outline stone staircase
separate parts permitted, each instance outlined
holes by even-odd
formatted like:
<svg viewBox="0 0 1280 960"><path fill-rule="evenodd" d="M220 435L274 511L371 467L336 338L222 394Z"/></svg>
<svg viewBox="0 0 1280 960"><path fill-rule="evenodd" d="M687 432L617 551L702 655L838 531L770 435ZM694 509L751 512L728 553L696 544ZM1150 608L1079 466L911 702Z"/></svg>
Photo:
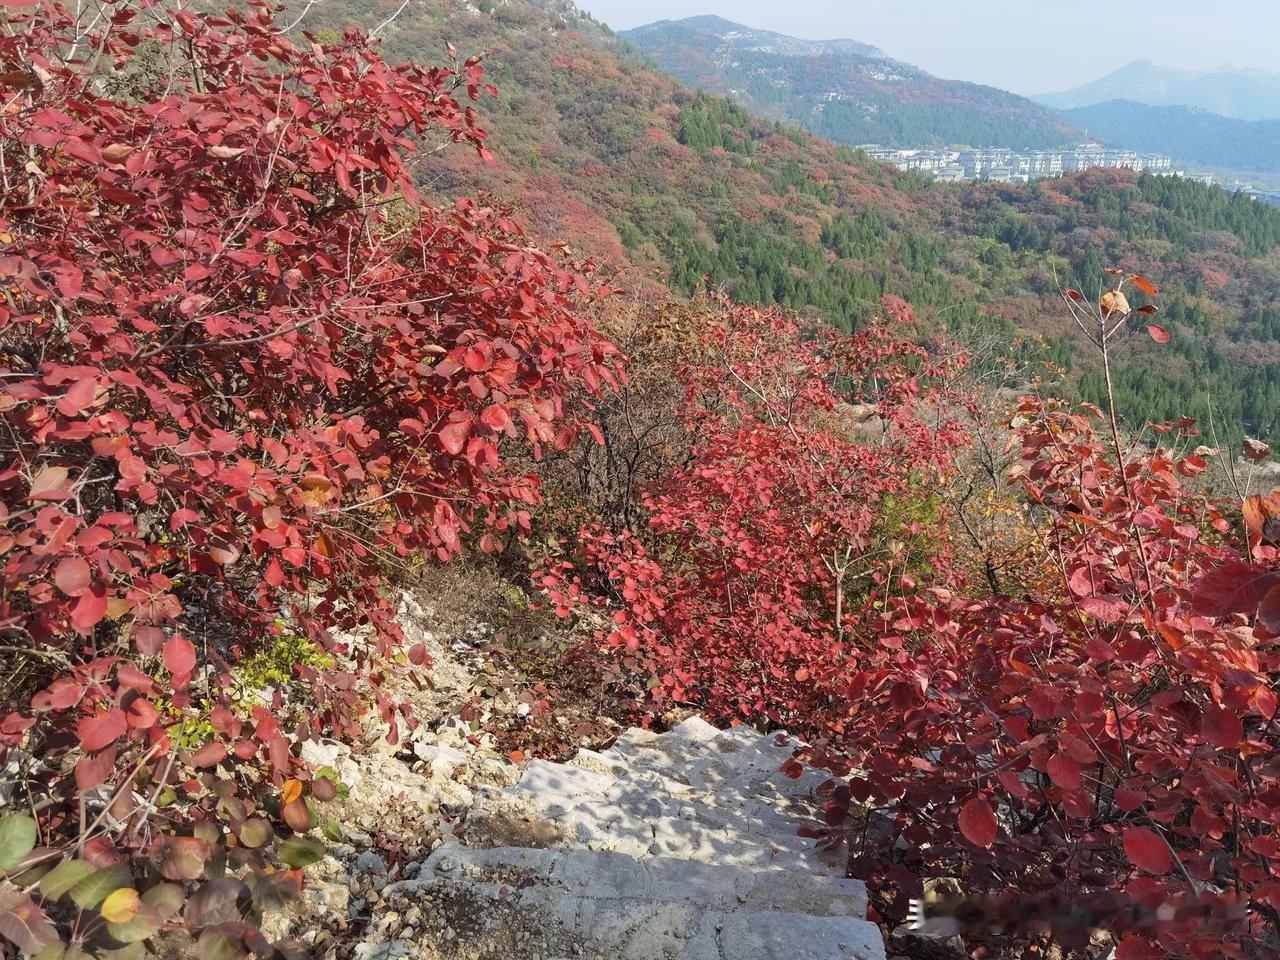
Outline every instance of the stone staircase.
<svg viewBox="0 0 1280 960"><path fill-rule="evenodd" d="M576 957L616 960L883 960L885 952L879 928L866 920L866 889L861 882L844 878L843 855L823 854L795 831L817 814L813 791L827 778L811 771L794 780L778 772L795 745L742 728L723 732L694 717L662 735L631 729L605 752L582 751L568 764L531 761L517 786L480 792L469 816L463 842L438 847L414 878L389 885L383 894L394 909L415 909L439 946L423 960L559 960Z"/></svg>

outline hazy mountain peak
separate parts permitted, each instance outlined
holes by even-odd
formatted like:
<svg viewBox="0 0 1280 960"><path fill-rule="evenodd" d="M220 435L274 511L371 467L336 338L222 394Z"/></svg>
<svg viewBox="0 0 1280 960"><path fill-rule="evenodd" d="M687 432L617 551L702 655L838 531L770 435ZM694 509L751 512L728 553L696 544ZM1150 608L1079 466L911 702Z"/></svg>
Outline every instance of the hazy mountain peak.
<svg viewBox="0 0 1280 960"><path fill-rule="evenodd" d="M1136 60L1099 79L1071 90L1034 97L1040 103L1060 109L1072 109L1119 100L1124 100L1156 106L1183 106L1194 107L1237 119L1254 120L1280 118L1280 75L1255 69L1224 68L1209 72L1164 67L1149 60Z"/></svg>

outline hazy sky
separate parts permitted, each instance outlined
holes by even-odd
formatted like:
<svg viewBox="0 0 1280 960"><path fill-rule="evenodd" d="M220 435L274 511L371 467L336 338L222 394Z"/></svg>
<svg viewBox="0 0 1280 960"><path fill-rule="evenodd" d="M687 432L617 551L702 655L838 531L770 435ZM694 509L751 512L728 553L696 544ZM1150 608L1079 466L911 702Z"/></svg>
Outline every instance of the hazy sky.
<svg viewBox="0 0 1280 960"><path fill-rule="evenodd" d="M1054 92L1089 82L1133 60L1144 59L1169 66L1211 70L1225 65L1280 70L1280 3L1275 0L925 0L647 0L578 0L579 5L618 31L654 21L712 13L740 23L810 39L848 38L877 45L890 55L946 78L986 83L1024 94Z"/></svg>

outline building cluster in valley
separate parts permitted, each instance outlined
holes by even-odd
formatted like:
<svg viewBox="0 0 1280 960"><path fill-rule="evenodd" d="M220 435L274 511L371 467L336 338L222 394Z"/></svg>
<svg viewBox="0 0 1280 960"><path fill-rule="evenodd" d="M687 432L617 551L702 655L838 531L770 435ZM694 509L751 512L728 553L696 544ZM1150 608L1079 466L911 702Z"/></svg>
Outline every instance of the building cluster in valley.
<svg viewBox="0 0 1280 960"><path fill-rule="evenodd" d="M1022 151L1004 148L964 149L899 149L866 144L860 148L871 157L895 165L901 169L920 171L941 182L987 181L1013 183L1051 177L1096 167L1121 168L1160 174L1175 173L1171 158L1089 144L1075 147L1052 150Z"/></svg>

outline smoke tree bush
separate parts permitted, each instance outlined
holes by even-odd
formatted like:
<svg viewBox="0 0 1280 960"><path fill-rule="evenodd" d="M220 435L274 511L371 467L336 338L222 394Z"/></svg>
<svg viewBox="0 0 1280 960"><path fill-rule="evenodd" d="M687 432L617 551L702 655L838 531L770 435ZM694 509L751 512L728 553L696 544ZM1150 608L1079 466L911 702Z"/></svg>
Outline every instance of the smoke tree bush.
<svg viewBox="0 0 1280 960"><path fill-rule="evenodd" d="M544 584L562 614L589 602L613 614L609 642L647 686L650 711L676 701L731 721L786 726L809 742L806 759L834 772L823 828L808 831L826 843L849 842L851 868L880 891L889 917L930 877L959 876L968 892L1005 894L1014 929L1038 897L1065 895L1068 915L1055 932L1065 946L1086 942L1093 924L1112 927L1120 959L1274 955L1280 897L1280 763L1276 689L1280 674L1280 595L1274 496L1246 504L1247 542L1235 536L1239 505L1215 500L1199 481L1215 451L1197 445L1192 421L1160 428L1158 447L1134 447L1121 439L1114 412L1027 397L1018 406L1011 442L1021 455L1009 478L1027 501L1037 555L1024 585L969 582L943 513L929 508L931 485L951 482L969 410L957 365L871 329L852 339L802 344L785 316L727 307L705 361L687 371L692 452L687 467L647 491L648 535L588 530L579 554L548 569ZM1120 287L1156 295L1148 281L1129 276L1093 307L1074 291L1066 297L1109 363L1112 351L1141 328ZM1147 330L1159 344L1168 336L1154 323ZM1097 916L1081 905L1107 904Z"/></svg>
<svg viewBox="0 0 1280 960"><path fill-rule="evenodd" d="M0 554L4 561L0 616L8 712L0 720L0 743L19 772L0 831L0 935L24 952L135 949L166 926L185 921L210 957L273 952L253 922L298 887L297 869L317 858L314 801L333 797L336 785L299 765L298 742L319 734L349 736L371 706L396 738L409 718L381 692L380 682L402 639L387 598L385 572L421 556L442 559L522 533L539 494L535 476L509 468L503 447L562 448L576 439L576 415L566 399L616 383L617 353L575 310L589 290L589 266L531 248L504 213L472 200L439 210L419 201L409 164L417 145L467 144L483 163L485 138L465 100L492 94L474 60L446 69L388 65L368 38L351 31L332 46L291 44L263 5L218 17L119 2L67 9L57 0L8 0L0 48L0 358ZM242 696L241 671L282 644L300 651L292 668L309 698L286 704L279 684L259 698Z"/></svg>
<svg viewBox="0 0 1280 960"><path fill-rule="evenodd" d="M685 420L693 442L687 462L643 495L650 528L641 535L593 527L580 538L582 555L549 565L541 582L564 613L585 599L616 607L610 643L627 652L630 667L652 673L651 707L691 703L731 719L800 726L830 712L859 656L856 622L895 592L914 589L917 575L941 559L921 535L926 518L933 516L929 485L947 472L960 439L960 406L948 384L965 362L892 337L878 326L851 337L831 335L809 343L785 313L722 304L720 320L710 326L686 371Z"/></svg>
<svg viewBox="0 0 1280 960"><path fill-rule="evenodd" d="M1031 597L976 597L962 590L937 590L902 599L882 623L873 652L849 678L846 730L819 743L834 766L853 769L849 798L887 811L906 848L895 853L862 845L853 851L860 872L953 874L964 861L967 881L977 889L1026 892L1119 890L1146 910L1147 921L1121 930L1120 956L1258 956L1275 928L1280 771L1275 761L1277 656L1272 625L1247 620L1261 598L1246 585L1265 572L1243 563L1229 539L1225 512L1187 482L1205 470L1204 454L1157 449L1127 457L1122 479L1112 447L1094 433L1093 412L1027 399L1019 432L1024 460L1013 477L1040 508L1042 548L1061 574L1060 589Z"/></svg>

